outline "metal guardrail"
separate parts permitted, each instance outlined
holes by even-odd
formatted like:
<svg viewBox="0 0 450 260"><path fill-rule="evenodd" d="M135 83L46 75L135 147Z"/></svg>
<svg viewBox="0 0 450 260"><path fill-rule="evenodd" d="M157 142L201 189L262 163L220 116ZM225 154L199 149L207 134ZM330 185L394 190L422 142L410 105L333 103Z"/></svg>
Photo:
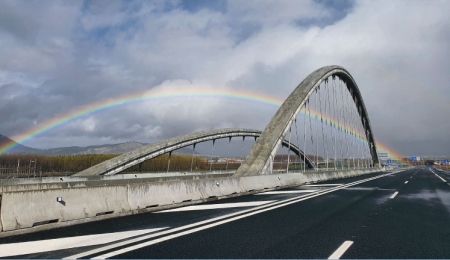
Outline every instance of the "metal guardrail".
<svg viewBox="0 0 450 260"><path fill-rule="evenodd" d="M26 167L0 167L0 175L7 176L9 176L6 178L16 178L21 175L21 176L25 176L29 177L31 176L36 177L36 168L34 167L24 166Z"/></svg>

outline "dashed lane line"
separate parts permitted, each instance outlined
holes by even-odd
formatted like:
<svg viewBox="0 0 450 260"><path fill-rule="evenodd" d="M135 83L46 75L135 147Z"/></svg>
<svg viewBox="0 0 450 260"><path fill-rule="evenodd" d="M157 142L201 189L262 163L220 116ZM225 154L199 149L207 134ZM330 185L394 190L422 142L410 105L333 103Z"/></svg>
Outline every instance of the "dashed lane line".
<svg viewBox="0 0 450 260"><path fill-rule="evenodd" d="M392 199L393 199L397 196L398 192L396 192L389 198Z"/></svg>
<svg viewBox="0 0 450 260"><path fill-rule="evenodd" d="M340 258L350 247L353 243L353 241L345 241L328 259L340 259Z"/></svg>

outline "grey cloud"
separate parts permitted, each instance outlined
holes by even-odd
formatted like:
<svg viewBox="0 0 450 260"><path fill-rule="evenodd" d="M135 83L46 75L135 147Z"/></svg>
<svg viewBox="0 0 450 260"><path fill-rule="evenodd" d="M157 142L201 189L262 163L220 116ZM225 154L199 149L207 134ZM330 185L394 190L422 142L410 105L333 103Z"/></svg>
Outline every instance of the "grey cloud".
<svg viewBox="0 0 450 260"><path fill-rule="evenodd" d="M17 38L25 42L32 40L33 42L38 33L38 28L36 28L37 23L33 22L32 20L26 19L21 19L19 18L22 13L16 8L14 8L15 2L13 1L4 1L0 10L0 28L4 31L10 34L17 36ZM29 12L28 15L32 15Z"/></svg>
<svg viewBox="0 0 450 260"><path fill-rule="evenodd" d="M182 2L122 2L116 1L75 3L47 2L13 2L1 2L0 11L8 13L0 16L0 55L5 58L0 61L1 116L4 121L0 127L0 134L14 135L32 128L36 122L40 123L87 104L159 87L168 81L186 81L193 87L199 85L252 91L284 99L304 77L319 67L332 64L342 65L352 73L361 88L377 139L403 153L417 153L424 148L414 143L429 144L429 153L438 152L446 153L450 144L443 138L450 125L440 118L440 114L449 109L448 83L450 79L449 45L450 31L449 7L446 1L421 2L399 1L390 2L356 1L331 2L323 1L230 1L218 7L204 8L188 7ZM79 119L53 130L51 134L54 138L44 135L29 144L46 146L46 142L56 146L76 143L83 144L132 140L151 142L195 131L223 127L242 127L263 129L277 108L261 104L219 98L213 99L169 99L121 106ZM29 16L30 25L23 24L23 16Z"/></svg>

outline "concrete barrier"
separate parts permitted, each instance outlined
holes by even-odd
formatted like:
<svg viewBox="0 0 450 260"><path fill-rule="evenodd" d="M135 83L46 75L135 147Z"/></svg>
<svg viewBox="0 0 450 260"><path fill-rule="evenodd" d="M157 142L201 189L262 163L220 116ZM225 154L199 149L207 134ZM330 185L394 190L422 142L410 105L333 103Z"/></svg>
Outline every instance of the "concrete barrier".
<svg viewBox="0 0 450 260"><path fill-rule="evenodd" d="M1 214L0 216L0 234L3 230L3 225L1 219ZM2 207L2 205L1 207L2 203L2 196L0 193L0 212Z"/></svg>
<svg viewBox="0 0 450 260"><path fill-rule="evenodd" d="M354 170L350 171L305 173L293 173L273 175L251 176L239 177L219 178L203 180L193 180L181 182L168 182L128 185L128 202L132 210L138 209L151 208L166 205L208 199L208 198L221 197L248 192L255 192L269 189L273 189L329 180L357 176L363 174L372 172L374 170Z"/></svg>
<svg viewBox="0 0 450 260"><path fill-rule="evenodd" d="M244 192L240 188L239 182L240 178L218 178L210 179L192 180L181 182L166 182L128 185L128 200L131 210L156 207L166 205L182 203L187 202L196 201L235 194Z"/></svg>
<svg viewBox="0 0 450 260"><path fill-rule="evenodd" d="M141 179L153 179L158 178L166 180L168 179L175 178L175 179L180 178L187 177L192 179L198 177L198 178L225 175L231 175L235 172L233 171L224 172L226 171L208 172L175 172L151 173L129 174L106 175L88 176L70 176L50 177L46 177L38 178L40 177L24 178L4 179L0 179L0 186L33 184L48 183L74 182L79 182L102 181L120 180Z"/></svg>
<svg viewBox="0 0 450 260"><path fill-rule="evenodd" d="M1 236L13 235L15 230L22 230L21 233L45 229L44 225L51 228L65 225L98 220L108 216L113 217L140 212L151 211L199 203L213 198L218 199L260 192L266 190L276 189L329 180L352 177L377 171L380 169L368 169L364 170L355 170L280 174L253 176L194 179L182 181L175 181L136 183L112 186L71 188L39 190L31 190L3 192L0 202Z"/></svg>
<svg viewBox="0 0 450 260"><path fill-rule="evenodd" d="M102 186L121 185L140 183L176 181L192 180L228 177L233 173L214 172L212 173L182 173L156 174L123 174L127 177L120 177L120 175L106 176L73 177L57 177L59 178L52 177L44 178L16 179L0 181L0 193L7 192L33 190L60 189L69 188L92 187Z"/></svg>
<svg viewBox="0 0 450 260"><path fill-rule="evenodd" d="M111 186L109 187L76 188L70 189L10 192L3 193L2 198L1 213L1 221L3 225L3 231L7 231L32 227L44 224L95 217L100 215L118 213L131 210L127 200L127 186Z"/></svg>

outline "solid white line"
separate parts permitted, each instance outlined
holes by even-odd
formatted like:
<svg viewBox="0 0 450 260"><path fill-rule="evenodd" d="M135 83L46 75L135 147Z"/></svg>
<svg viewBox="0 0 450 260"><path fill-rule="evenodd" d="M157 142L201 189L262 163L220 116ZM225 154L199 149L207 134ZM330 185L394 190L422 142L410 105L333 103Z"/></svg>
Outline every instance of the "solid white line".
<svg viewBox="0 0 450 260"><path fill-rule="evenodd" d="M348 249L353 243L353 241L345 241L328 259L340 259L340 258Z"/></svg>
<svg viewBox="0 0 450 260"><path fill-rule="evenodd" d="M314 187L329 186L336 186L343 185L342 183L338 183L336 184L313 184L303 185L301 186Z"/></svg>
<svg viewBox="0 0 450 260"><path fill-rule="evenodd" d="M436 176L442 180L442 181L446 183L447 181L438 175L436 173Z"/></svg>
<svg viewBox="0 0 450 260"><path fill-rule="evenodd" d="M444 182L447 183L447 181L441 177L432 170L431 169L429 170Z"/></svg>
<svg viewBox="0 0 450 260"><path fill-rule="evenodd" d="M272 191L266 192L255 194L253 195L268 195L285 194L289 194L304 193L308 193L318 191L316 190L291 190L287 191Z"/></svg>
<svg viewBox="0 0 450 260"><path fill-rule="evenodd" d="M0 257L6 257L52 251L87 246L98 245L108 243L115 241L160 230L165 228L154 228L152 229L139 230L120 232L110 233L90 235L71 237L67 237L61 238L27 242L23 242L7 244L0 244Z"/></svg>
<svg viewBox="0 0 450 260"><path fill-rule="evenodd" d="M407 181L406 180L404 184L407 184L409 182Z"/></svg>
<svg viewBox="0 0 450 260"><path fill-rule="evenodd" d="M269 205L263 205L261 206L241 211L218 217L198 222L175 228L155 233L137 238L113 244L90 250L63 258L64 259L73 259L82 258L91 255L99 253L103 251L110 250L115 248L124 246L129 244L138 242L156 237L180 231L185 229L192 228L197 226L202 225L216 221L253 211L263 208L269 207ZM274 205L277 205L284 202L298 199L304 197L310 196L312 194L308 194L278 202L271 203ZM317 191L318 194L321 191Z"/></svg>
<svg viewBox="0 0 450 260"><path fill-rule="evenodd" d="M395 198L397 196L398 192L396 192L389 198L391 199Z"/></svg>
<svg viewBox="0 0 450 260"><path fill-rule="evenodd" d="M220 225L240 219L244 218L264 212L272 210L289 205L296 203L339 190L362 183L366 182L383 177L394 174L395 173L389 173L387 174L381 175L347 184L343 185L340 187L334 187L323 191L310 194L296 198L274 203L274 206L270 206L265 208L242 215L199 227L153 240L118 250L105 254L98 256L92 259L104 259L108 258L148 246L172 239L178 237L193 233ZM190 225L195 226L195 223ZM73 257L67 257L72 259Z"/></svg>
<svg viewBox="0 0 450 260"><path fill-rule="evenodd" d="M185 211L204 210L221 209L228 208L245 207L258 206L274 202L274 200L270 200L272 201L256 201L250 202L228 203L216 204L196 205L166 210L155 212L156 213L176 212Z"/></svg>
<svg viewBox="0 0 450 260"><path fill-rule="evenodd" d="M160 236L176 232L197 226L202 225L216 221L238 215L277 205L292 201L301 201L300 199L316 194L324 194L355 185L391 175L402 171L393 172L362 180L349 183L340 187L336 187L330 188L326 190L319 190L313 193L300 196L292 198L277 202L271 203L271 205L265 205L222 216L198 222L164 231L159 232L145 236L121 242L119 242L106 246L87 251L77 254L69 256L63 259L73 259L80 258L99 253L103 251L110 250L115 248L124 246L132 243L136 243L141 241L150 239L154 237Z"/></svg>
<svg viewBox="0 0 450 260"><path fill-rule="evenodd" d="M242 215L232 218L224 220L214 223L188 230L150 241L139 244L118 250L92 258L93 259L104 259L112 257L132 251L145 247L169 240L175 238L193 233L207 229L224 224L244 218L258 214L264 212L272 210L292 204L305 200L319 196L323 195L323 192L315 195L306 197L298 200L289 202L284 204L278 205L260 210ZM332 192L330 191L325 193Z"/></svg>

